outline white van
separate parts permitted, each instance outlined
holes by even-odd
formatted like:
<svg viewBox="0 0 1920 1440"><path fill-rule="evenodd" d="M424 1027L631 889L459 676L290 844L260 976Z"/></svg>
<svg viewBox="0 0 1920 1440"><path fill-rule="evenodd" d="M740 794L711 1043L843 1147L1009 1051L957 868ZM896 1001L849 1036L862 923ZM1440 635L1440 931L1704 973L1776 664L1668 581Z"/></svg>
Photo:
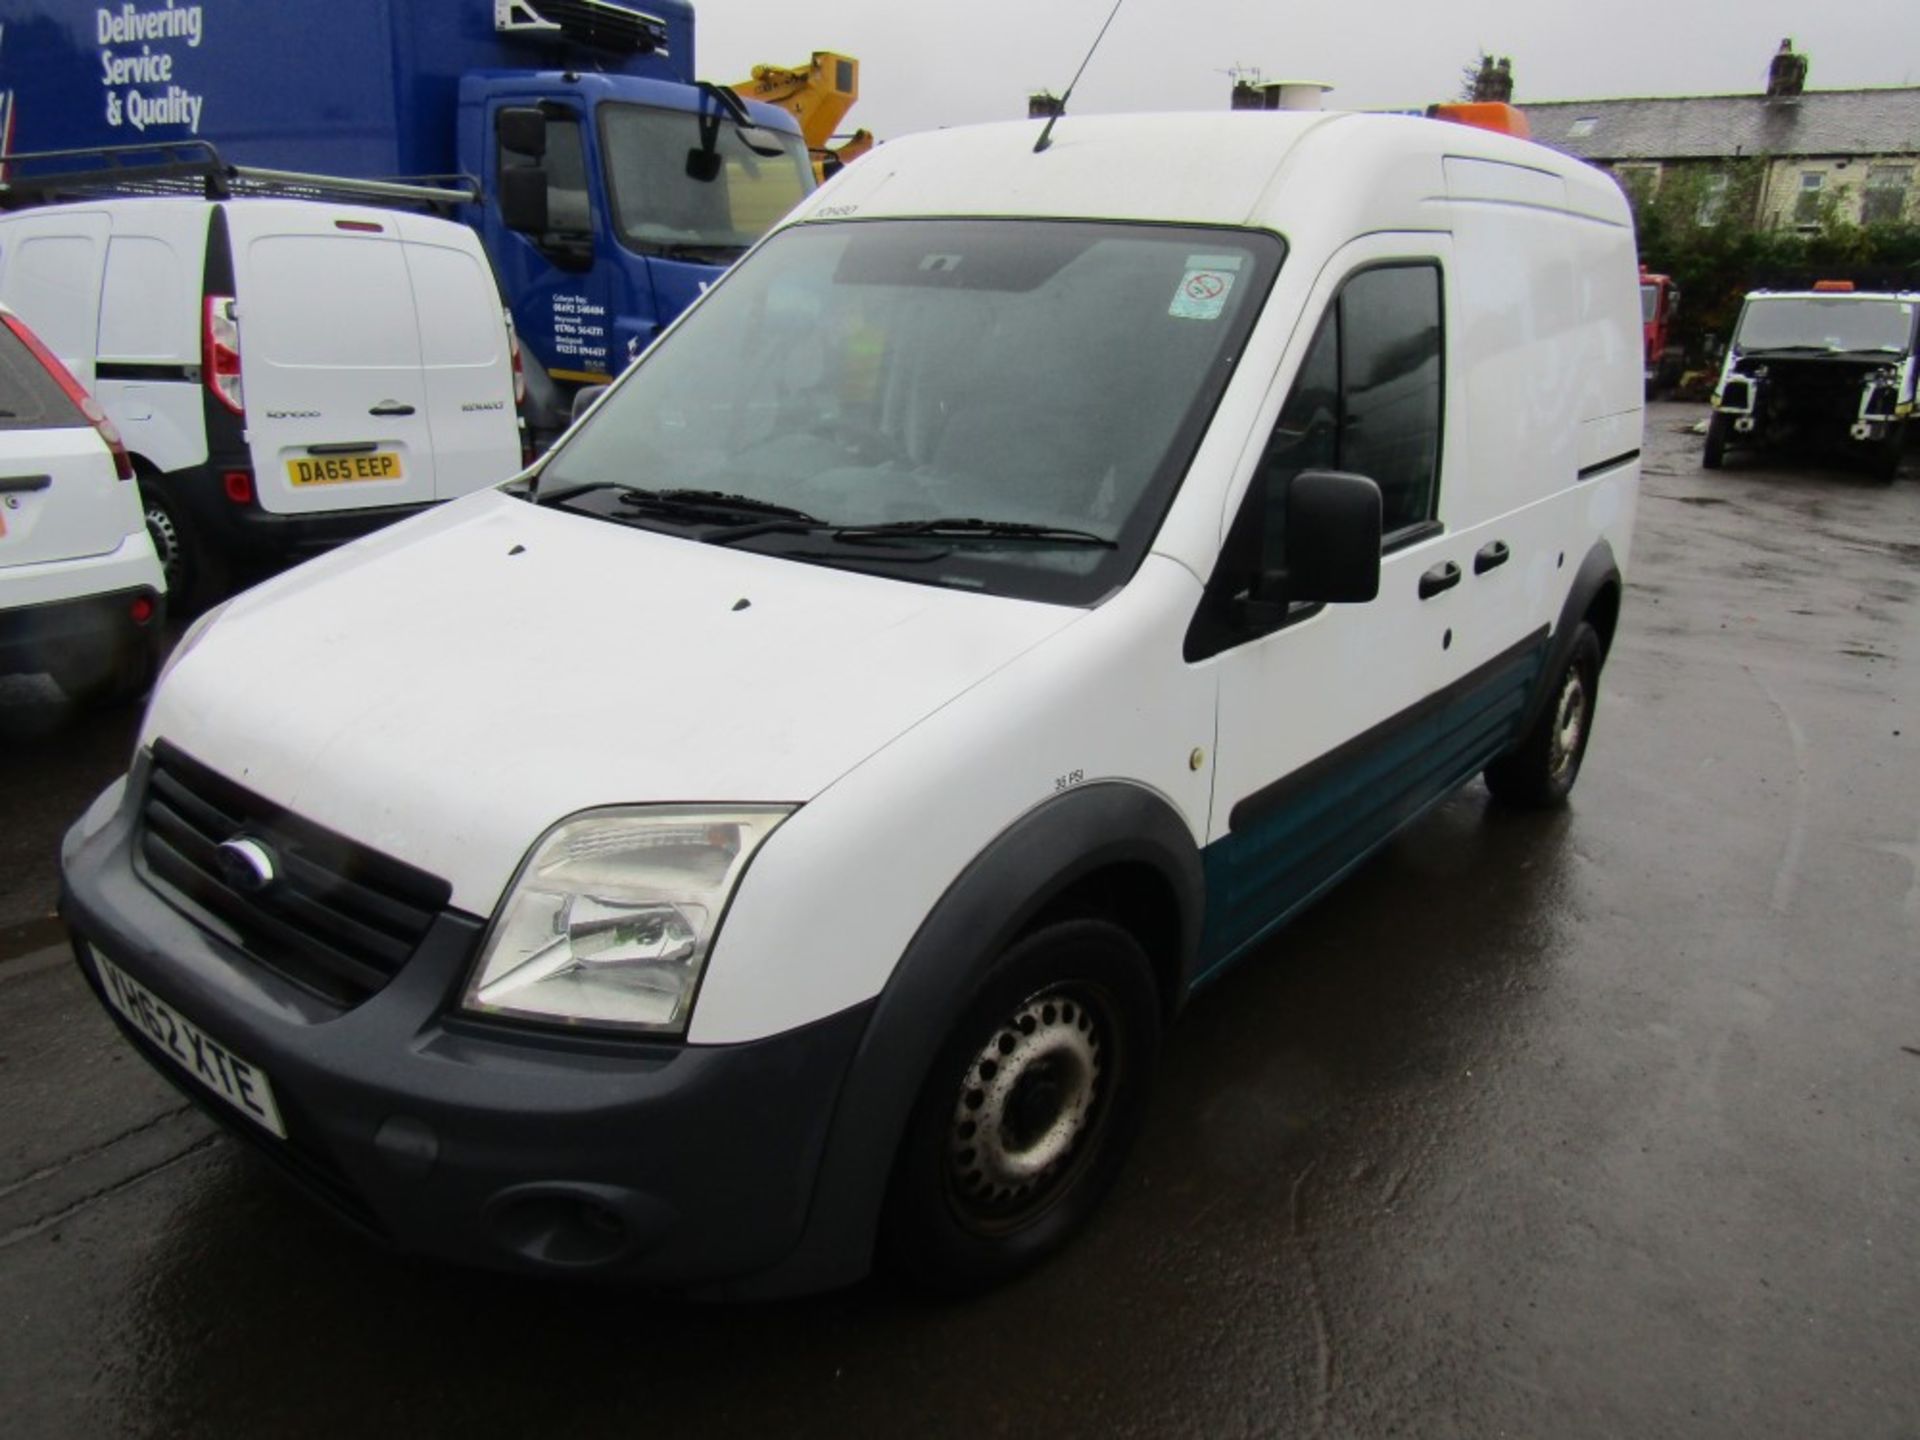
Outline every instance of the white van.
<svg viewBox="0 0 1920 1440"><path fill-rule="evenodd" d="M665 335L524 480L386 531L235 599L186 636L154 694L130 776L102 795L64 842L65 905L85 974L152 1063L335 1209L402 1246L467 1261L762 1295L849 1281L876 1257L935 1287L991 1284L1055 1249L1095 1205L1139 1120L1163 1031L1186 999L1430 806L1479 773L1504 801L1559 804L1578 775L1619 606L1637 493L1642 414L1636 256L1627 203L1606 176L1531 143L1421 118L1253 114L1063 119L1040 154L1033 123L898 139L829 182Z"/></svg>
<svg viewBox="0 0 1920 1440"><path fill-rule="evenodd" d="M175 594L200 603L216 596L242 571L303 557L451 497L500 481L522 466L511 337L491 270L472 230L438 217L314 200L251 198L217 201L168 197L94 200L48 206L0 217L0 300L18 311L99 400L119 428L138 469L150 527Z"/></svg>

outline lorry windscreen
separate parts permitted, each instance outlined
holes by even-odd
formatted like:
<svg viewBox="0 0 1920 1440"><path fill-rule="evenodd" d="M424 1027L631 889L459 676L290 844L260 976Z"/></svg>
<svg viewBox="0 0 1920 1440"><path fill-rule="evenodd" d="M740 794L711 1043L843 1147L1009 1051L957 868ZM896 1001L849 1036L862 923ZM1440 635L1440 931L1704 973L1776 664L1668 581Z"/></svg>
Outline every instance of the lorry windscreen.
<svg viewBox="0 0 1920 1440"><path fill-rule="evenodd" d="M734 270L632 370L540 472L540 494L608 518L672 529L675 522L605 497L620 487L707 492L793 508L815 522L758 524L743 545L815 562L876 569L900 559L899 578L1075 604L1091 603L1127 580L1156 532L1285 252L1277 236L1241 230L1037 220L875 220L798 226L779 234Z"/></svg>
<svg viewBox="0 0 1920 1440"><path fill-rule="evenodd" d="M804 142L799 136L753 127L742 130L727 120L704 128L695 113L627 104L607 104L600 107L602 147L618 233L625 244L638 251L727 263L756 242L811 189L812 170ZM713 159L705 165L688 161L711 145Z"/></svg>
<svg viewBox="0 0 1920 1440"><path fill-rule="evenodd" d="M1746 304L1733 342L1742 353L1778 350L1809 350L1836 353L1884 352L1903 355L1911 345L1914 327L1914 304L1889 298L1884 300L1837 296L1751 299Z"/></svg>

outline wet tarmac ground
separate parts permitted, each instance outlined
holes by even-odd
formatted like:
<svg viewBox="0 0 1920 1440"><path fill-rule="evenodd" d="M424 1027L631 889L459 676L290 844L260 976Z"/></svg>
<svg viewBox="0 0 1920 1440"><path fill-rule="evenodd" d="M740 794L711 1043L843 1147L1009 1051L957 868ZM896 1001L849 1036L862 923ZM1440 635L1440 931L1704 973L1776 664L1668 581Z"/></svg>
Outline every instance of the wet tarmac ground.
<svg viewBox="0 0 1920 1440"><path fill-rule="evenodd" d="M964 1305L924 1305L879 1286L771 1307L705 1307L648 1295L524 1283L395 1259L342 1232L201 1120L119 1040L45 927L57 833L126 757L133 716L70 717L43 681L0 682L0 1422L9 1435L1130 1435L1920 1437L1920 477L1887 486L1840 470L1698 466L1697 407L1654 406L1630 589L1585 771L1568 812L1520 817L1491 808L1477 783L1423 820L1261 953L1196 1000L1171 1038L1148 1128L1113 1196L1078 1244L1024 1283Z"/></svg>

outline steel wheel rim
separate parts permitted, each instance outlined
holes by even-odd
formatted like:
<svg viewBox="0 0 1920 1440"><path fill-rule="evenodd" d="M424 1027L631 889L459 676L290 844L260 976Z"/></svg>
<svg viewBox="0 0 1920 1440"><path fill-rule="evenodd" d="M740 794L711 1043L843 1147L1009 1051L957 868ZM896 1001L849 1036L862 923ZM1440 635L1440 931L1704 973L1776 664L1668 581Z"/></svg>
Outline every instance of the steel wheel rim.
<svg viewBox="0 0 1920 1440"><path fill-rule="evenodd" d="M166 579L171 586L177 583L180 559L180 542L177 524L166 510L158 506L147 506L145 513L145 522Z"/></svg>
<svg viewBox="0 0 1920 1440"><path fill-rule="evenodd" d="M1088 1138L1101 1124L1117 1071L1118 1056L1104 995L1078 986L1044 990L1021 1004L998 1025L962 1071L949 1127L944 1159L948 1196L958 1218L975 1232L991 1234L1017 1230L1047 1208L1065 1191L1095 1150Z"/></svg>
<svg viewBox="0 0 1920 1440"><path fill-rule="evenodd" d="M1586 729L1588 709L1586 679L1577 665L1570 668L1556 703L1549 770L1556 781L1564 779L1579 756Z"/></svg>

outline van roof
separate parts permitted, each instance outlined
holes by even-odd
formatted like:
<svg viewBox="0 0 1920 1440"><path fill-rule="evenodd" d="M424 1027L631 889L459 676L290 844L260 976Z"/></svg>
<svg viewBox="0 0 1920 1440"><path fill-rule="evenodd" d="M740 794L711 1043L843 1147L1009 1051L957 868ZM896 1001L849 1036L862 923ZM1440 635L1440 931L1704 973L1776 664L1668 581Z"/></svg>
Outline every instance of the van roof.
<svg viewBox="0 0 1920 1440"><path fill-rule="evenodd" d="M1534 171L1566 199L1552 206L1616 224L1631 223L1624 200L1611 178L1577 160L1532 143L1468 126L1420 117L1327 111L1195 113L1061 117L1045 152L1033 153L1044 120L1033 120L936 131L889 141L843 171L795 210L793 220L891 216L1004 216L1111 219L1248 226L1295 232L1319 214L1348 236L1374 228L1441 228L1429 205L1448 198L1447 158L1487 160Z"/></svg>

